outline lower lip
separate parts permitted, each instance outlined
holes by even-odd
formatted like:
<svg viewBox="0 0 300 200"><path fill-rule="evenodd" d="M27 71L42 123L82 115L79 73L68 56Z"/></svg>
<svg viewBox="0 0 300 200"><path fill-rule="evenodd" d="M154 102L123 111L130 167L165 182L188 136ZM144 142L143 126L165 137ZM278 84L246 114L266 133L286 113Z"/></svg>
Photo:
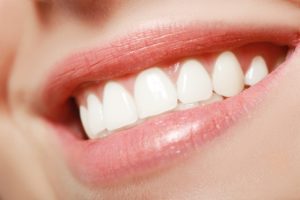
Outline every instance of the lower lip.
<svg viewBox="0 0 300 200"><path fill-rule="evenodd" d="M238 96L230 98L221 102L195 108L188 110L168 113L149 120L135 127L122 131L117 132L106 137L96 140L81 140L68 133L61 133L64 129L59 129L59 134L63 139L63 146L65 147L66 157L75 176L81 181L89 185L109 185L118 183L132 179L141 178L146 175L172 166L181 158L191 154L196 149L201 148L204 144L220 135L227 132L226 130L236 124L241 119L258 106L270 89L274 87L279 81L278 79L284 75L286 67L291 59L289 59L274 71L264 80L258 84L246 90Z"/></svg>

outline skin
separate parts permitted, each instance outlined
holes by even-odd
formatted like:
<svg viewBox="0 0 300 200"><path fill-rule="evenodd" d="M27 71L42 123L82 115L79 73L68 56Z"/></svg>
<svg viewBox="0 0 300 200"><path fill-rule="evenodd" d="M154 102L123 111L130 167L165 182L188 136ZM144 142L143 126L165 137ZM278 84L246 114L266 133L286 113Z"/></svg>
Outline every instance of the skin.
<svg viewBox="0 0 300 200"><path fill-rule="evenodd" d="M182 21L199 20L205 22L222 21L235 23L268 24L286 24L300 31L300 1L266 0L232 0L227 2L206 0L191 0L186 3L174 0L155 1L149 0L139 1L135 0L121 1L105 0L92 6L87 2L76 0L71 4L64 0L57 0L52 8L43 4L38 4L34 1L0 0L0 94L0 196L4 199L154 199L283 199L300 199L300 134L300 98L300 58L295 59L284 76L259 107L229 130L230 134L225 135L204 146L201 150L190 158L161 173L151 175L137 183L125 183L121 185L109 187L91 187L83 184L72 176L65 161L61 147L56 136L45 127L42 116L35 111L33 104L36 92L55 62L77 49L105 42L127 33L134 27L145 26L150 23L158 23L166 21Z"/></svg>

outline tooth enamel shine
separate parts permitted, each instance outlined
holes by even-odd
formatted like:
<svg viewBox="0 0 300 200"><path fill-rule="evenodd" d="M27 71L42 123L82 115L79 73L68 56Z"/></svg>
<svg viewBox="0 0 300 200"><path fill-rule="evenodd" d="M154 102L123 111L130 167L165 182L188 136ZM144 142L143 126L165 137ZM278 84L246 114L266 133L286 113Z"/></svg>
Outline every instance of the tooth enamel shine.
<svg viewBox="0 0 300 200"><path fill-rule="evenodd" d="M268 73L268 68L266 63L263 57L259 56L255 56L257 57L254 57L246 74L245 79L245 84L251 86L256 84L266 77L267 76L269 72Z"/></svg>
<svg viewBox="0 0 300 200"><path fill-rule="evenodd" d="M79 108L80 120L81 118L82 125L85 132L90 139L93 138L93 134L92 136L90 129L89 128L88 116L88 112L86 107L82 105L80 105Z"/></svg>
<svg viewBox="0 0 300 200"><path fill-rule="evenodd" d="M171 111L177 111L195 108L222 101L226 98L238 95L245 87L245 85L252 86L259 82L267 76L269 72L266 60L260 55L253 56L245 76L240 63L236 55L230 51L225 51L215 58L212 70L210 70L211 59L214 58L214 54L197 58L192 57L176 63L168 68L153 67L142 71L135 75L129 75L125 77L120 77L113 81L108 81L95 90L93 86L91 90L82 92L76 99L79 106L79 113L83 128L88 138L93 139L103 137L115 131L139 124L143 119L162 114ZM277 57L280 63L285 60L281 57ZM271 63L276 63L276 60L270 60ZM208 73L207 69L212 72ZM275 68L278 65L274 64Z"/></svg>
<svg viewBox="0 0 300 200"><path fill-rule="evenodd" d="M214 91L221 96L230 97L234 96L240 93L244 88L244 75L239 62L234 53L228 51L219 55L215 63L215 64L212 75Z"/></svg>
<svg viewBox="0 0 300 200"><path fill-rule="evenodd" d="M118 83L114 82L111 81L106 84L104 90L103 98L104 116L106 127L109 131L115 130L135 123L138 119L136 108L134 101L132 97L126 90L123 86Z"/></svg>
<svg viewBox="0 0 300 200"><path fill-rule="evenodd" d="M209 75L206 70L203 66L199 61L194 59L189 59L191 60L186 60L182 65L177 82L177 87L178 99L183 103L193 103L209 99L212 95L212 84Z"/></svg>
<svg viewBox="0 0 300 200"><path fill-rule="evenodd" d="M87 118L88 122L89 132L88 136L91 138L95 138L99 137L101 132L105 130L105 128L103 112L102 104L96 95L92 94L88 94L87 97Z"/></svg>
<svg viewBox="0 0 300 200"><path fill-rule="evenodd" d="M137 107L140 118L145 118L163 113L170 110L174 109L177 105L177 95L176 90L174 85L168 76L159 68L151 68L142 72L137 76L134 87L134 94Z"/></svg>

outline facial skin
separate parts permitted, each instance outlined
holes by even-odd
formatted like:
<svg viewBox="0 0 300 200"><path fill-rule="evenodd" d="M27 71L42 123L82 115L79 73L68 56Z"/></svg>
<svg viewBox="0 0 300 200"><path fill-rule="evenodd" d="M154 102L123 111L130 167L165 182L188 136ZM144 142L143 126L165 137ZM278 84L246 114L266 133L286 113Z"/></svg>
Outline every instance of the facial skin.
<svg viewBox="0 0 300 200"><path fill-rule="evenodd" d="M151 0L137 1L133 0L129 1L106 0L102 1L56 0L42 3L37 1L1 0L0 5L0 85L0 196L4 199L153 199L276 199L300 199L300 122L300 89L300 57L294 60L279 83L268 94L263 103L246 118L233 127L223 136L206 145L198 152L184 162L178 163L169 169L160 173L151 175L134 183L130 182L110 187L92 187L82 183L72 175L64 157L62 148L55 134L47 128L43 120L44 116L37 111L33 103L40 86L44 79L50 72L54 63L76 50L96 44L101 44L126 34L136 28L156 24L198 20L204 23L223 22L240 24L245 23L253 24L286 25L300 32L300 2L279 0L233 0L229 1L193 0L186 2L173 0L155 1Z"/></svg>

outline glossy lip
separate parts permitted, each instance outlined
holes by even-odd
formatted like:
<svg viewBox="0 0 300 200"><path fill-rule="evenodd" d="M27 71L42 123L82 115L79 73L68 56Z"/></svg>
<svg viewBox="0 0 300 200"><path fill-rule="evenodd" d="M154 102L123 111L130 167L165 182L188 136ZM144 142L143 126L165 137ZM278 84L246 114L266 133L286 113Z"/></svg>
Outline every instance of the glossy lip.
<svg viewBox="0 0 300 200"><path fill-rule="evenodd" d="M185 155L190 155L191 150L199 149L203 144L219 135L235 124L240 118L245 116L262 101L268 90L272 88L284 72L289 61L287 61L260 83L237 96L215 104L183 111L172 112L156 117L128 130L120 131L101 139L88 141L79 139L70 133L70 130L52 122L50 124L59 135L65 150L67 160L74 175L85 183L93 185L106 185L142 176L150 172L164 168ZM281 27L271 28L250 28L223 26L198 26L194 24L187 26L164 26L153 29L131 34L127 37L114 42L108 45L72 55L57 65L54 71L47 80L43 88L40 102L44 102L40 108L47 113L57 113L77 87L86 82L105 80L135 72L153 65L162 61L204 53L223 49L229 46L233 48L244 44L263 41L292 46L296 46L299 40L299 35L296 31ZM49 109L43 109L46 104Z"/></svg>

